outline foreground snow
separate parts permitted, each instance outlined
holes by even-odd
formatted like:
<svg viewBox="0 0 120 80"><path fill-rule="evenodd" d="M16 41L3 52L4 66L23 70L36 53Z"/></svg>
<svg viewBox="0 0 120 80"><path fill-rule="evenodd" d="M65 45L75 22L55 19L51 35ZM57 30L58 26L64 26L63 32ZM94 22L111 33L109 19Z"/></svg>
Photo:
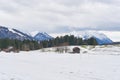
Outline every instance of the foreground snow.
<svg viewBox="0 0 120 80"><path fill-rule="evenodd" d="M120 71L120 56L118 55L103 55L85 54L59 54L52 52L43 52L45 53L38 51L30 51L32 52L28 52L12 53L7 53L1 52L0 55L0 80L120 80L120 75L119 77ZM95 51L92 53L98 52L99 54L103 51L98 51L97 52L98 48L95 49L91 51ZM105 52L108 53L112 53L110 52L106 50ZM118 53L117 51L116 53Z"/></svg>

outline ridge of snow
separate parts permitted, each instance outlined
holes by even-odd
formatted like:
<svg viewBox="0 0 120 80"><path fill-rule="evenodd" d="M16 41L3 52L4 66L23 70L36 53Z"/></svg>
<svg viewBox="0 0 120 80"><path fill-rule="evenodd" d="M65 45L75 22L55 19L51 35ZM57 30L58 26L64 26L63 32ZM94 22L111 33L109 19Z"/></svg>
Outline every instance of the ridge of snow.
<svg viewBox="0 0 120 80"><path fill-rule="evenodd" d="M73 31L69 33L59 33L49 34L52 35L54 37L61 36L70 35L74 35L76 37L80 37L84 39L85 38L89 38L95 36L102 39L107 37L105 36L107 35L105 35L102 33L95 31Z"/></svg>
<svg viewBox="0 0 120 80"><path fill-rule="evenodd" d="M25 40L33 40L33 38L25 33L18 30L17 29L9 28L1 26L0 27L0 38L7 38L12 39Z"/></svg>
<svg viewBox="0 0 120 80"><path fill-rule="evenodd" d="M25 36L17 32L11 28L8 28L8 30L21 36Z"/></svg>

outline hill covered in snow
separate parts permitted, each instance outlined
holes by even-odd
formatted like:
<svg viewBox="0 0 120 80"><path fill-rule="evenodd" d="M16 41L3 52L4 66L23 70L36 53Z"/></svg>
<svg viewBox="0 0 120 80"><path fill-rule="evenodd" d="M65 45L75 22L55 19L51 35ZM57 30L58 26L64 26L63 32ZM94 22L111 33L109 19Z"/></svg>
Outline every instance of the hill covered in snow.
<svg viewBox="0 0 120 80"><path fill-rule="evenodd" d="M95 48L91 48L90 50L90 46L85 46L88 51L87 53L84 53L85 48L81 48L82 50L81 54L67 54L69 53L63 54L59 54L56 52L40 52L39 50L35 51L26 51L28 52L21 51L21 52L16 54L14 53L10 53L0 52L0 80L120 80L120 75L119 77L120 71L120 48L119 46L96 46Z"/></svg>

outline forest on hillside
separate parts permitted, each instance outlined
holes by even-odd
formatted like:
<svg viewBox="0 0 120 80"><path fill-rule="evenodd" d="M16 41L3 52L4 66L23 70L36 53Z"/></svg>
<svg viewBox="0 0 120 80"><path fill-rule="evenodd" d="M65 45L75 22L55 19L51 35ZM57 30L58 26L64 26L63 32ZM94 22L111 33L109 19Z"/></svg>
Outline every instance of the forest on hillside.
<svg viewBox="0 0 120 80"><path fill-rule="evenodd" d="M55 38L50 40L42 41L40 42L40 46L43 48L52 47L63 46L76 45L98 45L98 44L95 38L92 37L86 40L81 39L83 38L78 38L73 35L68 36L70 35L66 35L64 36L57 37Z"/></svg>
<svg viewBox="0 0 120 80"><path fill-rule="evenodd" d="M3 51L7 51L5 52L9 51L9 49L16 52L23 51L35 50L43 48L52 47L64 46L75 45L97 45L97 41L93 38L87 39L88 40L84 40L81 38L74 37L73 35L68 36L70 35L64 35L66 36L57 37L53 39L44 41L38 41L24 40L23 41L15 39L7 39L9 38L4 39L0 39L0 50Z"/></svg>

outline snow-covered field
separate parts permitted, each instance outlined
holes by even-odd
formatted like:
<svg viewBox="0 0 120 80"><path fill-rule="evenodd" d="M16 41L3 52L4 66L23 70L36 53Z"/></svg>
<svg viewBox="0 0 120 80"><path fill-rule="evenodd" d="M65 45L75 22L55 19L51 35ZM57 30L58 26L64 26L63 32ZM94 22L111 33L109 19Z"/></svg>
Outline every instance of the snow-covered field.
<svg viewBox="0 0 120 80"><path fill-rule="evenodd" d="M88 53L82 53L85 51L83 50L81 54L67 54L69 53L64 54L60 54L53 52L40 52L40 50L36 51L25 52L15 53L8 53L0 52L0 80L120 80L120 47L116 46L112 47L97 47L92 49L88 49L87 52Z"/></svg>

